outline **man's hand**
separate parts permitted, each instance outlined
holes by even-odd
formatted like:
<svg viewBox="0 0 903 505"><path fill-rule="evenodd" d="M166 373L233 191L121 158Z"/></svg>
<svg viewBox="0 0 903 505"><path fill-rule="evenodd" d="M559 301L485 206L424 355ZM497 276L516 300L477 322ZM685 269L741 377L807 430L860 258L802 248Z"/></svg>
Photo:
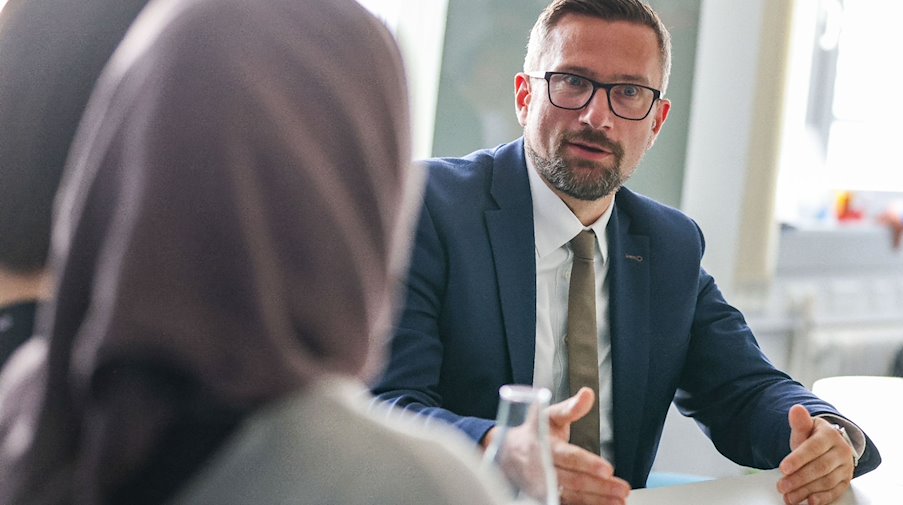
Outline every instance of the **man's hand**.
<svg viewBox="0 0 903 505"><path fill-rule="evenodd" d="M594 407L595 399L592 389L583 387L571 398L550 406L549 412L552 453L558 480L562 505L605 504L625 504L630 491L630 485L625 481L613 475L614 469L610 463L598 455L568 443L571 424L582 418Z"/></svg>
<svg viewBox="0 0 903 505"><path fill-rule="evenodd" d="M778 490L783 494L785 503L793 505L806 502L810 505L822 505L832 503L841 497L850 486L854 468L854 459L853 450L840 433L826 420L812 417L802 405L796 405L791 408L788 416L791 429L790 447L792 452L782 461L779 467L784 476L778 483Z"/></svg>
<svg viewBox="0 0 903 505"><path fill-rule="evenodd" d="M631 488L627 482L613 475L614 470L611 464L598 455L568 443L571 424L583 417L594 407L594 392L589 388L582 388L573 397L549 406L550 441L553 463L555 467L562 505L593 505L612 504L625 505ZM507 476L521 481L520 476L528 474L528 470L515 468L511 466L525 465L530 461L524 456L531 453L530 438L511 430L505 445L518 445L522 447L509 447L510 455L502 465ZM484 448L489 446L497 428L492 428L483 441Z"/></svg>

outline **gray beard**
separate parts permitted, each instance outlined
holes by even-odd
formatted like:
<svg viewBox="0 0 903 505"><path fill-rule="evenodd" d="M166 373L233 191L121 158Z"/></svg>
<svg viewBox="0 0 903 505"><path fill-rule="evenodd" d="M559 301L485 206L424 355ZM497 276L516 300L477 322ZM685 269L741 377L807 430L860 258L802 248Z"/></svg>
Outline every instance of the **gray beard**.
<svg viewBox="0 0 903 505"><path fill-rule="evenodd" d="M563 158L559 156L549 159L542 157L528 145L525 150L531 161L540 175L544 178L557 190L575 199L587 201L594 201L613 194L627 181L622 175L619 156L615 165L612 169L605 169L591 177L578 177L569 168Z"/></svg>

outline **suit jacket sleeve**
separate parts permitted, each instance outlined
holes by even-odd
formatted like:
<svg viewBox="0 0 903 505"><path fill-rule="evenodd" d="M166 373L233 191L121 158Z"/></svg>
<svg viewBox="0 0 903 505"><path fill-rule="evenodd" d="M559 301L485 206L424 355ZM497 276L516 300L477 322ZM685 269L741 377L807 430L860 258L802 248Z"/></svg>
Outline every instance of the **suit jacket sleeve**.
<svg viewBox="0 0 903 505"><path fill-rule="evenodd" d="M391 347L390 360L385 374L373 391L377 400L398 408L414 412L421 416L453 425L464 432L478 443L495 423L491 420L458 415L442 407L442 398L439 391L440 374L443 367L443 354L444 346L439 333L439 315L446 280L445 255L431 221L429 209L424 206L418 228L412 268L409 274L407 297L402 321L394 336Z"/></svg>
<svg viewBox="0 0 903 505"><path fill-rule="evenodd" d="M786 414L794 404L803 404L812 415L831 414L843 417L833 406L820 399L784 373L774 368L759 348L741 313L725 301L714 280L704 269L700 269L695 315L692 327L692 336L675 401L680 411L698 421L721 453L738 463L759 468L775 468L789 452L790 429ZM856 476L874 469L880 462L880 455L871 440L866 435L866 447L856 471Z"/></svg>
<svg viewBox="0 0 903 505"><path fill-rule="evenodd" d="M373 390L378 400L416 413L424 418L451 424L479 443L494 424L502 384L532 384L535 340L535 242L533 234L532 205L522 139L490 149L478 151L463 158L432 159L427 162L428 178L409 271L405 304L392 341L390 357L386 371Z"/></svg>

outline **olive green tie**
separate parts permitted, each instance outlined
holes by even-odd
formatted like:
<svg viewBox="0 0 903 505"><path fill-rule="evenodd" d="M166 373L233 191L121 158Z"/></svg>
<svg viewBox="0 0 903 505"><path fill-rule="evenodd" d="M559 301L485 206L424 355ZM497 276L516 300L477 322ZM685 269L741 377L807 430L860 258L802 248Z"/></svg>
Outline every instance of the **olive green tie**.
<svg viewBox="0 0 903 505"><path fill-rule="evenodd" d="M594 390L596 400L593 407L589 413L571 426L570 442L595 454L600 454L600 427L598 401L599 389L599 374L598 365L595 279L593 258L594 258L596 238L592 230L584 230L569 242L575 255L570 279L568 303L567 340L570 394L575 394L583 385Z"/></svg>

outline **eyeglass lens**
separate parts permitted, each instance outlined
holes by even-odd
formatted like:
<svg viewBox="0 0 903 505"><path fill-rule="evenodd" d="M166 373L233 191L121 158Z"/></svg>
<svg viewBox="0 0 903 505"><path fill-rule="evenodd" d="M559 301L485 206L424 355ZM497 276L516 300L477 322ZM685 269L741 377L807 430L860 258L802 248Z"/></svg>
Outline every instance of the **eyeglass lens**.
<svg viewBox="0 0 903 505"><path fill-rule="evenodd" d="M593 95L595 87L590 80L571 74L552 74L549 79L549 98L555 106L567 109L580 109L587 105ZM643 119L649 112L655 97L652 90L637 85L625 84L617 84L606 90L609 98L610 106L615 115L628 119Z"/></svg>

